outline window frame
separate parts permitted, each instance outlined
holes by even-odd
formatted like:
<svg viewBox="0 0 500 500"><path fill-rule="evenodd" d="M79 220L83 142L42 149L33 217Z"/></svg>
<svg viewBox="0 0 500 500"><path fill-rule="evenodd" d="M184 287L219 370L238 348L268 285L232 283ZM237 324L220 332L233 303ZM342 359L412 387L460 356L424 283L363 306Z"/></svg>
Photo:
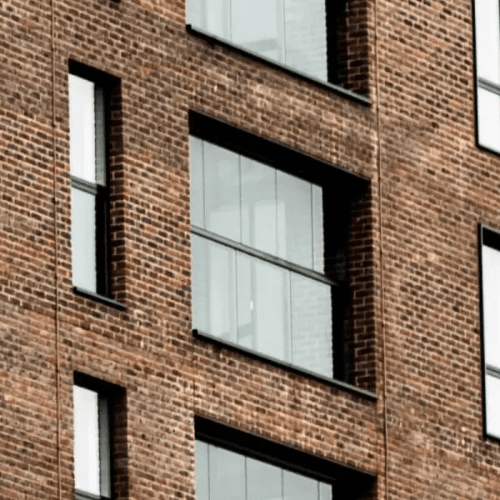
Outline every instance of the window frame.
<svg viewBox="0 0 500 500"><path fill-rule="evenodd" d="M472 4L473 38L473 50L474 84L474 101L475 137L476 146L480 149L496 155L500 155L500 134L498 138L498 150L481 143L479 133L479 90L484 90L500 97L500 83L496 84L485 78L479 76L478 61L478 48L476 22L477 20L477 13L476 2L481 1L482 0L473 0ZM500 25L499 27L499 37L500 35ZM499 12L500 10L500 3L499 5Z"/></svg>
<svg viewBox="0 0 500 500"><path fill-rule="evenodd" d="M259 461L332 485L332 498L360 499L369 492L376 480L376 476L368 472L322 457L317 456L291 446L264 438L254 433L249 433L203 417L195 415L195 440L222 448Z"/></svg>
<svg viewBox="0 0 500 500"><path fill-rule="evenodd" d="M216 144L233 152L261 162L273 168L283 171L324 187L326 193L351 191L357 194L368 189L369 180L282 145L257 136L191 109L189 117L190 121L190 135ZM347 283L348 279L340 282L322 273L288 262L255 249L251 249L206 230L192 226L192 234L204 237L211 241L224 244L229 242L228 247L241 251L259 258L263 255L265 261L293 271L297 270L303 275L331 286L332 298L338 305L337 309L332 307L333 336L332 340L334 373L328 377L299 366L267 355L260 352L221 338L207 332L193 329L194 338L207 340L218 345L270 363L296 373L316 379L375 400L376 396L373 392L356 387L348 382L348 375L351 359L343 346L347 345L345 322L347 310L350 306L350 289ZM325 239L341 239L337 233L327 228L324 235ZM353 214L349 213L341 224L349 223ZM332 180L342 187L330 188ZM343 207L343 199L338 204ZM282 165L287 165L286 171ZM351 194L346 196L350 199Z"/></svg>
<svg viewBox="0 0 500 500"><path fill-rule="evenodd" d="M68 74L93 83L102 94L103 102L104 135L101 139L104 146L104 185L94 182L90 182L70 173L71 183L71 188L92 195L95 200L96 213L95 224L95 256L96 290L92 290L73 284L74 291L80 295L98 299L103 302L124 309L123 305L111 299L111 227L110 212L111 184L110 165L112 126L111 106L112 94L119 84L119 79L96 69L70 59ZM72 275L74 274L73 267L74 254L72 248Z"/></svg>
<svg viewBox="0 0 500 500"><path fill-rule="evenodd" d="M78 500L108 500L114 497L113 484L114 486L114 472L113 441L112 430L114 394L116 390L113 385L80 373L74 373L73 389L78 387L92 391L97 394L98 404L99 471L99 480L101 495L95 495L89 492L77 489L75 484L75 498ZM73 410L74 440L76 435L75 420L75 407ZM109 497L102 493L106 483L109 490ZM75 472L75 481L76 479L76 461L74 456ZM101 434L105 434L104 439Z"/></svg>
<svg viewBox="0 0 500 500"><path fill-rule="evenodd" d="M483 275L484 265L483 247L487 246L500 252L500 231L494 229L485 225L478 224L478 234L479 246L478 250L479 258L479 280L480 292L479 296L480 302L481 344L482 378L482 401L483 437L486 439L491 439L496 441L500 441L500 433L496 435L488 431L487 418L487 404L486 383L487 377L493 377L500 380L500 367L489 365L486 361L486 338L487 334L485 326L485 307L486 303L484 281Z"/></svg>

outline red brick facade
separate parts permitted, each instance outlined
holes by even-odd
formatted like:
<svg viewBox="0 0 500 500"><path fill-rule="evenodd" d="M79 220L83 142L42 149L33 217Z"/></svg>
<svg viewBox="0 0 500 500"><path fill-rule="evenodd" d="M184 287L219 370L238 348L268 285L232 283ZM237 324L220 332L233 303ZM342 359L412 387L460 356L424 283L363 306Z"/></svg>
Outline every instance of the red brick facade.
<svg viewBox="0 0 500 500"><path fill-rule="evenodd" d="M311 81L186 30L185 0L5 0L0 9L0 499L70 500L74 498L72 386L76 372L123 388L114 404L114 499L195 499L194 418L202 417L376 476L370 499L483 500L500 496L500 443L483 435L478 222L500 230L500 158L475 145L473 17L471 0L348 0L345 24L339 28L339 81L358 96ZM191 325L191 246L189 151L190 113L195 112L361 178L364 188L357 190L351 206L350 240L341 247L349 267L345 349L345 383L332 383L288 369L192 335ZM125 306L125 310L75 293L72 284L68 90L70 60L119 78L112 90L110 156L111 298Z"/></svg>

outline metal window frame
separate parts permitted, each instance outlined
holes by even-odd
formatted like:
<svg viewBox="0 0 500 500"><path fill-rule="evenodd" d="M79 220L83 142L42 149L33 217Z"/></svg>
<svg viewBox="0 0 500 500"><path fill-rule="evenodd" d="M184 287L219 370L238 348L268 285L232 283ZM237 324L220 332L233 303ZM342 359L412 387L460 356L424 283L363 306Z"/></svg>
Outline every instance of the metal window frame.
<svg viewBox="0 0 500 500"><path fill-rule="evenodd" d="M101 494L97 496L91 493L76 489L75 490L77 500L108 500L113 497L112 462L112 438L111 427L112 409L110 384L105 383L91 377L75 372L73 386L79 387L90 390L97 393L98 399L99 453L99 476L100 490ZM107 488L110 495L103 494L103 490Z"/></svg>
<svg viewBox="0 0 500 500"><path fill-rule="evenodd" d="M472 0L472 30L473 34L472 38L473 52L473 62L474 84L474 103L475 135L475 145L480 149L496 155L500 155L500 151L491 148L480 143L479 136L479 115L478 90L481 89L485 90L500 96L500 85L494 83L486 79L479 77L477 61L478 57L477 56L476 27L476 0ZM500 148L500 136L499 138L499 150Z"/></svg>
<svg viewBox="0 0 500 500"><path fill-rule="evenodd" d="M86 65L70 60L69 65L69 73L94 83L95 87L101 92L104 103L104 137L99 138L104 144L104 158L105 180L104 185L87 181L72 175L71 180L71 187L95 196L96 218L95 236L96 248L96 292L88 291L89 295L97 295L106 298L110 298L111 292L110 265L111 261L110 234L110 171L109 167L110 161L111 122L110 95L111 88L117 84L118 79Z"/></svg>
<svg viewBox="0 0 500 500"><path fill-rule="evenodd" d="M500 436L488 433L487 426L486 412L487 408L486 387L486 377L491 376L500 380L500 367L486 364L485 345L486 337L484 317L485 313L484 311L485 303L483 280L483 247L487 246L500 252L500 231L482 224L478 224L478 236L479 246L478 250L479 264L479 276L478 276L480 291L479 297L480 315L481 354L482 374L482 405L483 435L483 439L491 439L496 441L500 441Z"/></svg>
<svg viewBox="0 0 500 500"><path fill-rule="evenodd" d="M258 136L242 129L194 110L190 110L189 119L190 135L237 153L321 186L328 191L328 210L323 210L324 216L335 210L331 210L348 202L351 211L351 203L354 199L367 191L370 183L369 179L349 172L299 151ZM344 348L347 342L345 323L351 300L348 287L344 279L334 279L338 270L333 266L322 274L251 248L194 226L192 233L254 256L263 260L329 285L332 290L332 310L333 372L329 382L339 382L351 387L347 380L351 360ZM330 214L331 220L325 220L325 245L337 249L342 248L342 241L348 236L342 232L348 229L353 213L339 217L334 217ZM313 374L294 365L272 359L274 363L293 371L299 372L321 380L326 380L321 374ZM221 339L217 341L210 333L194 329L192 334L216 342L220 342L230 348L237 348ZM271 358L259 352L240 349L240 351L265 360L271 360ZM336 225L335 229L329 227L333 220Z"/></svg>

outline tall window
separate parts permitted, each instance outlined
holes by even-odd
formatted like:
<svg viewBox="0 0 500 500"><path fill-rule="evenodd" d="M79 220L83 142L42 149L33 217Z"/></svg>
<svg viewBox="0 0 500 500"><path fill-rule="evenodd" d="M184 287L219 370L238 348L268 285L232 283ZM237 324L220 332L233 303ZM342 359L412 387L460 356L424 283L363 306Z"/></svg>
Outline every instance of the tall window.
<svg viewBox="0 0 500 500"><path fill-rule="evenodd" d="M109 200L106 158L105 92L103 87L90 80L71 74L69 78L70 149L70 164L72 184L72 257L73 283L75 287L91 292L103 295L109 295L108 272L108 254L107 243L109 208Z"/></svg>
<svg viewBox="0 0 500 500"><path fill-rule="evenodd" d="M476 49L477 97L477 132L479 145L500 153L500 23L499 0L475 0L475 27Z"/></svg>
<svg viewBox="0 0 500 500"><path fill-rule="evenodd" d="M85 500L89 498L111 498L111 462L109 416L109 403L106 396L98 392L75 384L74 389L74 442L75 464L75 486L78 499Z"/></svg>
<svg viewBox="0 0 500 500"><path fill-rule="evenodd" d="M187 22L193 26L257 54L324 81L333 79L329 75L329 66L334 65L329 60L330 52L329 47L334 44L334 29L327 29L327 17L334 17L327 9L325 0L187 0Z"/></svg>
<svg viewBox="0 0 500 500"><path fill-rule="evenodd" d="M485 428L488 435L500 438L500 234L483 227L482 234L481 262L482 266L482 293L483 315L483 338L485 389Z"/></svg>
<svg viewBox="0 0 500 500"><path fill-rule="evenodd" d="M314 166L302 164L302 176L299 171L287 172L278 167L296 167L302 161L299 154L289 157L281 150L273 154L271 165L195 136L191 140L191 198L193 266L192 273L193 328L200 334L258 354L272 360L329 378L342 378L343 338L349 292L347 286L348 241L350 209L348 198L349 186L332 175L335 169L327 165L329 188L326 193L321 181L309 180Z"/></svg>

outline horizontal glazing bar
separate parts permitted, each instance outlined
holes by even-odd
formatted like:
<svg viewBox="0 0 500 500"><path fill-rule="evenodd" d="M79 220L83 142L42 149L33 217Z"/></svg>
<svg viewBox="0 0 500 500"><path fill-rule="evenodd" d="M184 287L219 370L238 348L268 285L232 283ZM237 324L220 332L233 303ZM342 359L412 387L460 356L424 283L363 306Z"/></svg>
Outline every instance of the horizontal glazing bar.
<svg viewBox="0 0 500 500"><path fill-rule="evenodd" d="M291 271L316 281L324 283L333 287L340 287L339 283L332 280L321 274L314 271L292 263L280 258L255 249L232 240L223 237L201 228L192 226L192 233L205 238L225 246L229 247L256 258L262 260Z"/></svg>
<svg viewBox="0 0 500 500"><path fill-rule="evenodd" d="M482 78L478 78L478 86L495 94L500 95L500 85L498 85L494 83Z"/></svg>

